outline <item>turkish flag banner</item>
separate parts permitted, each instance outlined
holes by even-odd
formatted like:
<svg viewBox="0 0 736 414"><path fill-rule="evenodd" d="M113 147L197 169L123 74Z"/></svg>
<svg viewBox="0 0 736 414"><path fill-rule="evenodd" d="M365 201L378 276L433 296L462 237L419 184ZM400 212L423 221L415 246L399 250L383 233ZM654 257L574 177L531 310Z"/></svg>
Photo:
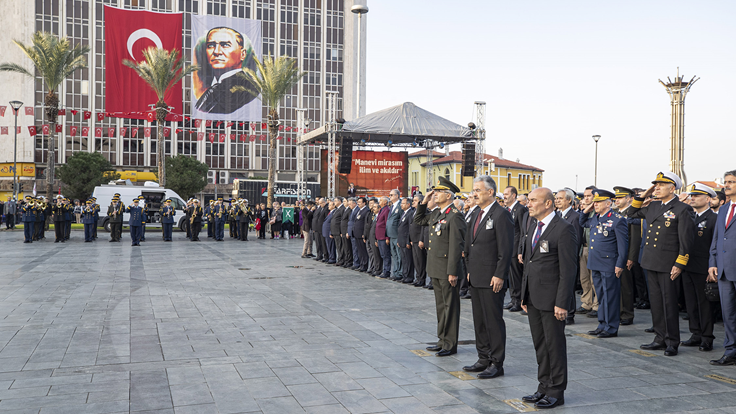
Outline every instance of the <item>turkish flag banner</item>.
<svg viewBox="0 0 736 414"><path fill-rule="evenodd" d="M87 137L89 134L89 129L91 128L84 126L86 127L82 127L81 135Z"/></svg>
<svg viewBox="0 0 736 414"><path fill-rule="evenodd" d="M139 128L135 127L133 128L131 128L131 137L137 137L138 131Z"/></svg>
<svg viewBox="0 0 736 414"><path fill-rule="evenodd" d="M195 118L194 123L195 128L199 128L201 125L201 121L200 119L196 119Z"/></svg>
<svg viewBox="0 0 736 414"><path fill-rule="evenodd" d="M151 137L151 129L150 127L146 127L145 129L144 127L144 137L149 138Z"/></svg>
<svg viewBox="0 0 736 414"><path fill-rule="evenodd" d="M7 108L7 106L0 106L0 116L4 117L5 116L5 112Z"/></svg>
<svg viewBox="0 0 736 414"><path fill-rule="evenodd" d="M225 135L226 134L222 133L220 134L219 135L219 142L221 143L225 142Z"/></svg>
<svg viewBox="0 0 736 414"><path fill-rule="evenodd" d="M9 127L5 126L4 127L0 127L0 135L8 135L9 133Z"/></svg>
<svg viewBox="0 0 736 414"><path fill-rule="evenodd" d="M163 134L166 138L167 137L170 135L171 129L169 127L165 127L164 129L163 127Z"/></svg>
<svg viewBox="0 0 736 414"><path fill-rule="evenodd" d="M211 127L212 125L212 120L206 120L205 125L207 127Z"/></svg>
<svg viewBox="0 0 736 414"><path fill-rule="evenodd" d="M58 133L62 133L63 131L63 125L60 124L56 124L55 127L55 132Z"/></svg>
<svg viewBox="0 0 736 414"><path fill-rule="evenodd" d="M49 135L50 129L49 125L45 124L47 125L42 125L42 134L45 135Z"/></svg>
<svg viewBox="0 0 736 414"><path fill-rule="evenodd" d="M197 135L197 141L202 141L204 138L204 133L202 132L198 132Z"/></svg>
<svg viewBox="0 0 736 414"><path fill-rule="evenodd" d="M234 125L234 122L228 122L226 125L226 127L230 128L231 127Z"/></svg>
<svg viewBox="0 0 736 414"><path fill-rule="evenodd" d="M80 111L76 110L71 110L72 114L73 115L75 116Z"/></svg>
<svg viewBox="0 0 736 414"><path fill-rule="evenodd" d="M74 137L75 136L76 136L78 131L78 127L76 126L71 126L70 129L70 135Z"/></svg>
<svg viewBox="0 0 736 414"><path fill-rule="evenodd" d="M59 109L58 112L58 116L65 116L66 114L66 110L64 109Z"/></svg>
<svg viewBox="0 0 736 414"><path fill-rule="evenodd" d="M105 117L105 114L103 113L97 113L97 120L99 121L103 121Z"/></svg>
<svg viewBox="0 0 736 414"><path fill-rule="evenodd" d="M155 118L155 114L153 112L149 112L146 114L146 118L149 122L153 122Z"/></svg>
<svg viewBox="0 0 736 414"><path fill-rule="evenodd" d="M120 137L125 137L127 131L127 127L121 127L119 133L120 131Z"/></svg>
<svg viewBox="0 0 736 414"><path fill-rule="evenodd" d="M100 127L96 128L95 129L95 137L102 137L102 128L98 128Z"/></svg>
<svg viewBox="0 0 736 414"><path fill-rule="evenodd" d="M113 138L115 136L116 128L114 127L110 127L112 128L108 128L108 136L109 138Z"/></svg>
<svg viewBox="0 0 736 414"><path fill-rule="evenodd" d="M30 106L26 106L28 107L25 107L25 115L34 115L34 107Z"/></svg>
<svg viewBox="0 0 736 414"><path fill-rule="evenodd" d="M89 111L83 111L83 118L84 120L88 120L91 119L91 112Z"/></svg>
<svg viewBox="0 0 736 414"><path fill-rule="evenodd" d="M30 136L35 136L37 133L36 127L34 126L29 126L28 128Z"/></svg>
<svg viewBox="0 0 736 414"><path fill-rule="evenodd" d="M248 138L247 134L241 134L240 137L240 141L242 142L246 142L247 140L247 136Z"/></svg>
<svg viewBox="0 0 736 414"><path fill-rule="evenodd" d="M152 46L178 52L180 60L182 56L183 13L160 13L141 10L127 10L106 6L104 7L106 86L105 108L110 112L145 112L149 110L149 105L157 102L158 98L149 85L132 69L123 64L124 59L144 63L143 50ZM164 97L166 104L174 108L165 119L173 120L175 115L182 116L182 87L180 82L171 87ZM129 115L136 119L146 119L133 114Z"/></svg>
<svg viewBox="0 0 736 414"><path fill-rule="evenodd" d="M230 140L232 141L236 141L236 134L232 133L230 135Z"/></svg>
<svg viewBox="0 0 736 414"><path fill-rule="evenodd" d="M214 139L215 135L214 133L209 133L209 134L208 138L211 143L214 143Z"/></svg>

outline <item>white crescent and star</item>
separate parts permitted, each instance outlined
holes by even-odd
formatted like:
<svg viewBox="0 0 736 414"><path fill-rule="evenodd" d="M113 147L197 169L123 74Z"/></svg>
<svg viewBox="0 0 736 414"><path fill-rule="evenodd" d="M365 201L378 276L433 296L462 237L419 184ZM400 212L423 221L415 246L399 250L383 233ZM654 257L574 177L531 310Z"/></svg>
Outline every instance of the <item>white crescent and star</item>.
<svg viewBox="0 0 736 414"><path fill-rule="evenodd" d="M127 47L130 57L135 60L132 49L134 45L138 40L146 38L151 40L158 48L163 48L162 42L158 35L154 32L148 29L138 29L131 34L128 38L127 43Z"/></svg>

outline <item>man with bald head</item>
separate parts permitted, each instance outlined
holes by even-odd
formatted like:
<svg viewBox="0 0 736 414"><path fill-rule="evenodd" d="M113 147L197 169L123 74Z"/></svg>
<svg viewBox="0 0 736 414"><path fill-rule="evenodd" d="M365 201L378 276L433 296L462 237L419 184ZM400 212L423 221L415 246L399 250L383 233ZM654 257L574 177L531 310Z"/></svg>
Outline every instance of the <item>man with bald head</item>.
<svg viewBox="0 0 736 414"><path fill-rule="evenodd" d="M567 356L565 334L565 322L572 297L577 258L576 245L576 235L573 226L554 213L555 207L554 194L547 188L537 188L528 195L528 207L530 220L528 233L520 242L524 265L524 271L521 289L521 306L528 314L529 323L538 363L538 389L534 394L523 397L523 401L535 404L536 408L552 408L564 404L564 393L567 383Z"/></svg>

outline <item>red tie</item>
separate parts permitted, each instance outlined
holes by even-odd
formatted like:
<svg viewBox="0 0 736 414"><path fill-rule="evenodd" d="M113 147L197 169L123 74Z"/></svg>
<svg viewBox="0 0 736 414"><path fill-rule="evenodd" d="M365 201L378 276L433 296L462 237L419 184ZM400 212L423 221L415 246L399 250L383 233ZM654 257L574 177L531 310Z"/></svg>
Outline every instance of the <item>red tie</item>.
<svg viewBox="0 0 736 414"><path fill-rule="evenodd" d="M730 207L730 212L726 222L726 228L728 228L734 216L734 211L736 208L736 204L734 204L732 203Z"/></svg>
<svg viewBox="0 0 736 414"><path fill-rule="evenodd" d="M483 216L484 210L481 209L477 217L474 227L473 232L473 233L474 238L477 233L478 228Z"/></svg>

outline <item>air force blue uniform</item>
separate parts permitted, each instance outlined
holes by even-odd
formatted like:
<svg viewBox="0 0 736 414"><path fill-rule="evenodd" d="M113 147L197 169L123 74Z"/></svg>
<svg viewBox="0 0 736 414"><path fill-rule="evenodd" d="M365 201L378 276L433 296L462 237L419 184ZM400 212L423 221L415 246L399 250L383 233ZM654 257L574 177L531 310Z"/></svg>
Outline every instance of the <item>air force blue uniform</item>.
<svg viewBox="0 0 736 414"><path fill-rule="evenodd" d="M591 217L587 214L581 214L579 220L581 227L590 227L590 241L587 268L591 270L593 280L599 303L598 316L599 324L597 330L611 334L617 334L620 322L620 312L621 280L615 276L615 268L625 269L628 256L628 222L626 218L610 210L602 215L595 214Z"/></svg>
<svg viewBox="0 0 736 414"><path fill-rule="evenodd" d="M143 208L133 205L131 205L126 208L126 212L130 213L129 220L129 225L132 242L132 246L139 246L140 244L142 233L142 226L144 221L143 217L144 213Z"/></svg>
<svg viewBox="0 0 736 414"><path fill-rule="evenodd" d="M216 241L224 241L224 229L225 223L227 219L227 209L223 204L218 204L214 206L213 211L215 223L215 233L214 237Z"/></svg>
<svg viewBox="0 0 736 414"><path fill-rule="evenodd" d="M162 215L163 237L164 241L171 241L173 233L174 217L176 214L174 207L170 206L164 206L162 210Z"/></svg>
<svg viewBox="0 0 736 414"><path fill-rule="evenodd" d="M29 205L30 204L28 201L21 207L22 217L22 221L24 224L24 233L25 243L31 243L33 240L34 231L34 227L36 219L36 208Z"/></svg>
<svg viewBox="0 0 736 414"><path fill-rule="evenodd" d="M96 212L94 207L90 204L87 204L82 211L82 223L84 226L84 230L85 242L92 242L94 239L94 234L95 216Z"/></svg>

